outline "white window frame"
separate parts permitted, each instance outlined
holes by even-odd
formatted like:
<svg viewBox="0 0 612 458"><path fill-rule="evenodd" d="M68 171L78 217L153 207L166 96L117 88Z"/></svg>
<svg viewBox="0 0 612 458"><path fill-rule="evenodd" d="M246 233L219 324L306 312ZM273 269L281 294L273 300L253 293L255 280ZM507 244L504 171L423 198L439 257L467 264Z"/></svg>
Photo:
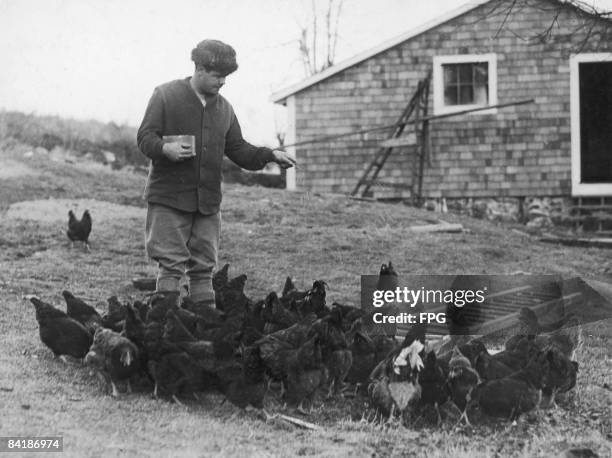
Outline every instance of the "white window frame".
<svg viewBox="0 0 612 458"><path fill-rule="evenodd" d="M443 70L442 65L447 64L476 63L484 62L488 63L488 84L489 94L488 106L498 105L497 90L497 59L496 54L492 53L486 54L448 55L433 57L433 94L434 114L447 114L481 107L486 105L475 104L455 105L448 106L444 104L444 91ZM482 110L471 113L472 115L493 114L497 113L497 108L492 108L487 110Z"/></svg>
<svg viewBox="0 0 612 458"><path fill-rule="evenodd" d="M571 172L572 196L591 196L612 195L612 183L581 183L581 177L582 173L581 168L581 145L580 116L579 63L604 62L612 62L612 53L584 53L570 56L570 102L571 124Z"/></svg>

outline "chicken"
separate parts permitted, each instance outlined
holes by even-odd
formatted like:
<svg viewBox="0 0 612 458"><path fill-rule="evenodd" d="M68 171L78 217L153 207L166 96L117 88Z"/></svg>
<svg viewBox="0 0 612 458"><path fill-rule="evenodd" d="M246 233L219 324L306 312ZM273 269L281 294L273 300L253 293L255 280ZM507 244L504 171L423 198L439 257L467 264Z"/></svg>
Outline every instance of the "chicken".
<svg viewBox="0 0 612 458"><path fill-rule="evenodd" d="M481 381L479 374L474 370L469 360L455 347L449 363L448 384L451 398L454 404L459 408L462 413L460 420L463 419L469 424L469 420L467 416L466 409L471 397L471 392Z"/></svg>
<svg viewBox="0 0 612 458"><path fill-rule="evenodd" d="M379 275L376 286L376 290L383 291L395 291L399 284L398 274L389 260L388 265L382 263L379 273ZM369 313L381 313L388 316L397 315L399 311L396 303L387 303L381 307L377 308ZM386 323L382 325L376 325L376 332L379 333L383 332L387 336L394 339L397 332L397 325L394 323ZM374 323L370 316L367 322ZM421 311L418 309L417 313Z"/></svg>
<svg viewBox="0 0 612 458"><path fill-rule="evenodd" d="M168 292L159 292L151 296L149 303L149 310L147 314L147 322L155 321L158 322L163 322L169 310L177 310L179 305L180 297L180 292L170 291Z"/></svg>
<svg viewBox="0 0 612 458"><path fill-rule="evenodd" d="M378 412L385 416L392 417L395 411L399 412L404 418L411 411L410 407L416 405L421 396L421 387L418 382L418 376L424 365L421 357L424 348L426 325L418 323L410 329L401 346L395 349L375 367L370 376L370 383L368 387L368 391L371 402Z"/></svg>
<svg viewBox="0 0 612 458"><path fill-rule="evenodd" d="M444 404L450 397L450 391L447 382L447 375L448 366L445 368L444 362L438 361L434 350L427 353L424 361L424 365L418 376L418 381L421 388L420 405L432 405L436 412L439 425L442 420L439 409L439 406Z"/></svg>
<svg viewBox="0 0 612 458"><path fill-rule="evenodd" d="M89 305L81 299L74 296L70 291L64 290L62 293L67 306L67 315L83 324L89 332L93 335L98 327L100 327L102 323L102 317L95 308Z"/></svg>
<svg viewBox="0 0 612 458"><path fill-rule="evenodd" d="M485 381L480 384L470 393L471 403L477 405L483 413L490 416L504 418L514 421L522 414L531 411L539 406L542 395L542 388L547 385L549 376L549 364L551 357L550 352L543 352L534 358L521 370L501 379Z"/></svg>
<svg viewBox="0 0 612 458"><path fill-rule="evenodd" d="M138 347L131 340L109 329L99 328L95 333L91 347L85 357L85 363L90 364L98 368L101 372L109 377L113 397L117 397L119 393L116 386L116 381L126 380L128 392L131 392L130 377L136 375L140 368L139 364L140 360Z"/></svg>
<svg viewBox="0 0 612 458"><path fill-rule="evenodd" d="M503 378L510 375L516 371L516 370L506 365L498 358L496 358L488 353L485 348L485 350L478 354L473 362L473 366L482 380L491 380Z"/></svg>
<svg viewBox="0 0 612 458"><path fill-rule="evenodd" d="M170 342L176 343L185 341L192 342L196 340L196 339L185 326L174 310L169 310L167 313L166 319L164 327L164 332L162 338Z"/></svg>
<svg viewBox="0 0 612 458"><path fill-rule="evenodd" d="M304 413L303 406L304 401L309 400L311 401L318 388L323 386L327 382L328 374L327 369L323 363L321 348L318 336L314 336L307 341L297 350L292 351L288 356L286 363L286 378L287 384L286 399L290 404L298 406L298 411Z"/></svg>
<svg viewBox="0 0 612 458"><path fill-rule="evenodd" d="M543 404L547 406L556 406L555 399L557 394L565 393L575 387L577 378L578 364L576 361L572 361L562 350L552 344L544 350L547 357L548 371L547 381L543 389Z"/></svg>
<svg viewBox="0 0 612 458"><path fill-rule="evenodd" d="M363 309L350 305L341 304L337 302L332 302L332 309L337 308L341 311L342 315L343 325L343 331L348 332L356 321L366 315Z"/></svg>
<svg viewBox="0 0 612 458"><path fill-rule="evenodd" d="M30 297L30 301L34 306L36 310L36 317L39 327L39 335L42 342L54 353L55 357L66 355L81 359L86 355L92 342L92 336L86 328L78 321L70 317L62 311L43 301L36 297Z"/></svg>
<svg viewBox="0 0 612 458"><path fill-rule="evenodd" d="M367 334L358 331L353 334L352 341L350 345L350 349L352 354L352 364L346 378L348 382L356 384L356 391L362 386L367 383L370 374L376 365L375 354L375 347L373 341Z"/></svg>
<svg viewBox="0 0 612 458"><path fill-rule="evenodd" d="M177 397L178 394L193 394L197 391L200 391L204 383L204 372L201 366L195 362L193 358L185 351L176 351L162 354L159 358L149 359L148 364L148 369L155 382L155 386L153 396L156 397L160 394L169 394L174 401L178 404L182 404Z"/></svg>
<svg viewBox="0 0 612 458"><path fill-rule="evenodd" d="M246 275L242 274L232 279L225 285L215 292L216 307L227 314L228 316L232 314L241 314L245 313L246 305L249 299L247 297L244 293L247 277Z"/></svg>
<svg viewBox="0 0 612 458"><path fill-rule="evenodd" d="M264 332L269 334L289 327L296 323L300 320L300 316L296 310L292 310L281 303L275 292L271 292L264 301L261 311L261 317L265 323L263 330Z"/></svg>
<svg viewBox="0 0 612 458"><path fill-rule="evenodd" d="M328 324L322 337L322 353L323 361L329 373L329 389L328 396L331 396L334 391L338 393L341 389L353 362L353 356L347 342L346 337L342 329L342 311L338 308L334 308L328 316L323 318Z"/></svg>
<svg viewBox="0 0 612 458"><path fill-rule="evenodd" d="M112 296L107 299L108 307L108 312L102 316L102 326L113 330L120 333L123 328L124 321L126 317L126 306L123 304L121 304L116 296Z"/></svg>
<svg viewBox="0 0 612 458"><path fill-rule="evenodd" d="M534 340L535 345L541 349L551 346L556 348L571 360L575 360L577 351L581 349L584 343L582 328L580 319L575 315L571 315L566 318L562 328L556 330L548 334L537 336Z"/></svg>
<svg viewBox="0 0 612 458"><path fill-rule="evenodd" d="M524 336L532 339L539 334L552 332L557 330L564 326L569 318L574 316L573 315L563 316L560 320L547 324L542 324L540 323L536 314L533 310L527 307L523 307L519 310L518 321L518 328L516 334L508 339L508 340L505 344L505 348L511 351Z"/></svg>
<svg viewBox="0 0 612 458"><path fill-rule="evenodd" d="M297 350L307 341L310 336L311 330L316 318L314 314L306 317L299 322L290 327L265 336L255 342L254 345L259 347L262 360L266 368L266 372L272 380L280 381L283 394L288 371L288 361Z"/></svg>
<svg viewBox="0 0 612 458"><path fill-rule="evenodd" d="M259 409L263 409L263 402L266 390L264 379L265 367L261 358L259 346L250 346L243 349L242 358L242 368L240 376L223 384L222 391L229 401L235 405L243 409L250 405Z"/></svg>
<svg viewBox="0 0 612 458"><path fill-rule="evenodd" d="M309 292L308 290L304 291L299 291L295 286L292 279L288 276L283 287L280 300L285 303L297 300L302 300L307 296Z"/></svg>
<svg viewBox="0 0 612 458"><path fill-rule="evenodd" d="M312 287L304 298L296 301L296 308L300 316L303 317L313 313L317 315L320 318L326 315L329 310L326 306L326 283L321 280L315 280Z"/></svg>
<svg viewBox="0 0 612 458"><path fill-rule="evenodd" d="M228 282L228 275L229 265L227 262L222 268L218 270L213 274L212 281L213 289L215 293L219 292L222 288L226 286Z"/></svg>
<svg viewBox="0 0 612 458"><path fill-rule="evenodd" d="M76 241L84 242L86 248L89 252L89 244L88 240L92 229L92 219L89 210L85 210L81 219L77 219L73 211L69 209L68 215L69 215L67 235L72 244Z"/></svg>
<svg viewBox="0 0 612 458"><path fill-rule="evenodd" d="M182 321L189 327L195 325L195 333L203 330L220 326L224 321L226 317L225 313L207 304L195 304L190 297L186 296L182 300L181 305L177 311ZM193 315L191 315L183 312L189 312Z"/></svg>

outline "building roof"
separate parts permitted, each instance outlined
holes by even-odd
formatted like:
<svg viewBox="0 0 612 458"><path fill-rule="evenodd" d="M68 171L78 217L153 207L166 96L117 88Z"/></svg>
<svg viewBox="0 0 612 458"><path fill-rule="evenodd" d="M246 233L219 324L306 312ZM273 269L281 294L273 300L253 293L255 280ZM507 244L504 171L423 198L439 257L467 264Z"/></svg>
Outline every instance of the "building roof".
<svg viewBox="0 0 612 458"><path fill-rule="evenodd" d="M489 2L491 0L473 0L426 23L354 56L330 67L299 82L271 94L270 100L275 103L283 103L286 98L327 78L372 57L414 37L448 21L472 10L479 6Z"/></svg>
<svg viewBox="0 0 612 458"><path fill-rule="evenodd" d="M400 44L423 33L472 10L491 1L492 0L473 0L424 24L376 46L330 67L299 82L271 94L270 100L275 103L279 103L283 104L288 97L363 61ZM570 0L551 0L557 3L568 5L588 14L593 15L596 10L580 3Z"/></svg>

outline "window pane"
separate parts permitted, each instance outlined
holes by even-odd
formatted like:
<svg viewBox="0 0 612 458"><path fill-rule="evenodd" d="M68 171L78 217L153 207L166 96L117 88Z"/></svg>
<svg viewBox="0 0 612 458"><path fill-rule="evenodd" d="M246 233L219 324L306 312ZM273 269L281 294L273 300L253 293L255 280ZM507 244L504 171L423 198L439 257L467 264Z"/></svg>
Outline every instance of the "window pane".
<svg viewBox="0 0 612 458"><path fill-rule="evenodd" d="M488 82L488 63L479 63L474 65L474 74L475 78L474 79L475 83L482 83L487 84Z"/></svg>
<svg viewBox="0 0 612 458"><path fill-rule="evenodd" d="M451 105L456 105L458 104L457 93L457 86L455 85L450 85L445 87L444 92L444 104L448 106Z"/></svg>
<svg viewBox="0 0 612 458"><path fill-rule="evenodd" d="M459 104L463 105L464 104L472 104L474 103L474 99L473 88L471 85L463 85L459 87Z"/></svg>
<svg viewBox="0 0 612 458"><path fill-rule="evenodd" d="M472 68L473 64L462 64L458 65L459 71L459 82L462 84L471 84L472 82Z"/></svg>
<svg viewBox="0 0 612 458"><path fill-rule="evenodd" d="M444 85L452 84L457 82L457 70L456 65L443 65Z"/></svg>
<svg viewBox="0 0 612 458"><path fill-rule="evenodd" d="M481 105L487 105L489 100L488 93L488 86L486 85L477 84L474 89L474 103Z"/></svg>

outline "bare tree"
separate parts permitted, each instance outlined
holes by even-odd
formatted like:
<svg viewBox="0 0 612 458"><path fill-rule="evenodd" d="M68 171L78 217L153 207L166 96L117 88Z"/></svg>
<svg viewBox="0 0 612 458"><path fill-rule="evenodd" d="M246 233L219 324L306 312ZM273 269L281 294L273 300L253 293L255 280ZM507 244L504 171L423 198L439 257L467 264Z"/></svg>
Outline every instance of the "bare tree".
<svg viewBox="0 0 612 458"><path fill-rule="evenodd" d="M310 17L307 24L300 27L299 50L306 75L310 76L323 70L334 64L336 49L338 41L340 19L342 10L343 0L327 0L324 11L317 9L317 4L315 0L311 0L310 7Z"/></svg>
<svg viewBox="0 0 612 458"><path fill-rule="evenodd" d="M564 13L572 12L577 14L578 20L571 22L571 34L581 36L579 43L571 51L582 52L590 44L591 49L599 49L602 44L609 42L612 38L612 11L601 10L582 0L560 0L549 2L542 2L535 0L500 0L490 3L483 11L483 17L504 17L496 33L496 37L500 35L502 31L507 31L522 39L536 43L546 43L554 41L557 36L556 32L567 19ZM520 35L513 30L508 19L514 12L518 12L527 7L535 8L549 14L550 20L539 29L533 31L527 36Z"/></svg>

